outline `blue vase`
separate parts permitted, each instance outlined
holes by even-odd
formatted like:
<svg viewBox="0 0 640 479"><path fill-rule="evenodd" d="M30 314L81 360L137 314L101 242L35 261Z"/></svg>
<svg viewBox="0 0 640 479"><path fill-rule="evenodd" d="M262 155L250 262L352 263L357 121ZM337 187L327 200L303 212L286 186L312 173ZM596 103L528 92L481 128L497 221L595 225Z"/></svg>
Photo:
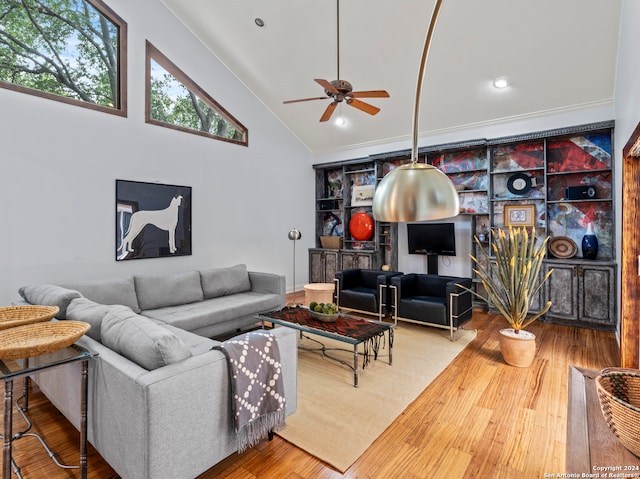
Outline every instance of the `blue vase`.
<svg viewBox="0 0 640 479"><path fill-rule="evenodd" d="M588 259L592 260L596 259L598 251L598 242L597 238L593 232L591 223L589 223L587 231L582 240L582 254L584 259Z"/></svg>

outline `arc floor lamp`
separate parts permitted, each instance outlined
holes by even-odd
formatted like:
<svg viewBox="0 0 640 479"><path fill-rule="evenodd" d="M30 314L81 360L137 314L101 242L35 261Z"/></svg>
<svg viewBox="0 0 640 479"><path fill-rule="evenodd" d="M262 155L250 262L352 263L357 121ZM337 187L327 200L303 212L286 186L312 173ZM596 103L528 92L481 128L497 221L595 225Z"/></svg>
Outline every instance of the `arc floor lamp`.
<svg viewBox="0 0 640 479"><path fill-rule="evenodd" d="M447 176L434 166L417 162L418 158L418 124L422 85L428 55L434 30L443 0L436 0L426 37L419 70L414 108L411 162L397 167L383 178L376 189L372 205L374 218L379 221L396 222L408 222L434 220L456 216L459 212L459 196L452 182Z"/></svg>

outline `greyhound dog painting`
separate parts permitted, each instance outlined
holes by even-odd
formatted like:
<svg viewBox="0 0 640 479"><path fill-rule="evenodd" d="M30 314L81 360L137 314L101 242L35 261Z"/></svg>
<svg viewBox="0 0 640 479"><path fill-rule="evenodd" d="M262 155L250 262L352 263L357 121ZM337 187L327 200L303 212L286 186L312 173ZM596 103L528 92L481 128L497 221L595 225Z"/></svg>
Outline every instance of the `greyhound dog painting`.
<svg viewBox="0 0 640 479"><path fill-rule="evenodd" d="M116 180L116 259L121 260L170 256L191 255L191 187Z"/></svg>

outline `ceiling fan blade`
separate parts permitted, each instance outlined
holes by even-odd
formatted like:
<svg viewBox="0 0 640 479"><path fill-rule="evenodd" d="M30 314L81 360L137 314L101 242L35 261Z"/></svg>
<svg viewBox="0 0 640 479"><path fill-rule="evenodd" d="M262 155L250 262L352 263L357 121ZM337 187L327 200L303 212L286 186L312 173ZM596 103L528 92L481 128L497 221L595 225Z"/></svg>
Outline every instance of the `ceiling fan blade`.
<svg viewBox="0 0 640 479"><path fill-rule="evenodd" d="M371 115L375 115L381 110L374 106L369 104L353 98L346 99L347 104Z"/></svg>
<svg viewBox="0 0 640 479"><path fill-rule="evenodd" d="M321 86L327 91L335 94L339 94L340 93L329 81L322 79L314 79L314 81L318 83Z"/></svg>
<svg viewBox="0 0 640 479"><path fill-rule="evenodd" d="M354 98L387 98L390 96L387 91L381 90L375 90L373 91L366 91L350 92L349 95Z"/></svg>
<svg viewBox="0 0 640 479"><path fill-rule="evenodd" d="M317 97L301 99L293 100L283 101L283 104L288 104L292 103L308 101L315 100L324 100L330 97L324 97Z"/></svg>
<svg viewBox="0 0 640 479"><path fill-rule="evenodd" d="M338 102L331 102L333 103L329 104L319 121L322 122L328 121L331 116L336 108L338 104Z"/></svg>

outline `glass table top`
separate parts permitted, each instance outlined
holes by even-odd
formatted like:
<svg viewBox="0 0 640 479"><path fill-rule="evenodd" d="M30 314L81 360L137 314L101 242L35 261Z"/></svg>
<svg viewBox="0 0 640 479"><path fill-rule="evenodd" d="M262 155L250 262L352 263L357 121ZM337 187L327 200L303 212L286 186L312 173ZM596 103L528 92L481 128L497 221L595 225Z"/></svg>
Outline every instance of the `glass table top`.
<svg viewBox="0 0 640 479"><path fill-rule="evenodd" d="M0 360L0 379L4 381L10 380L31 374L40 370L55 367L74 362L88 359L97 355L75 344L53 352L25 359L7 360Z"/></svg>

